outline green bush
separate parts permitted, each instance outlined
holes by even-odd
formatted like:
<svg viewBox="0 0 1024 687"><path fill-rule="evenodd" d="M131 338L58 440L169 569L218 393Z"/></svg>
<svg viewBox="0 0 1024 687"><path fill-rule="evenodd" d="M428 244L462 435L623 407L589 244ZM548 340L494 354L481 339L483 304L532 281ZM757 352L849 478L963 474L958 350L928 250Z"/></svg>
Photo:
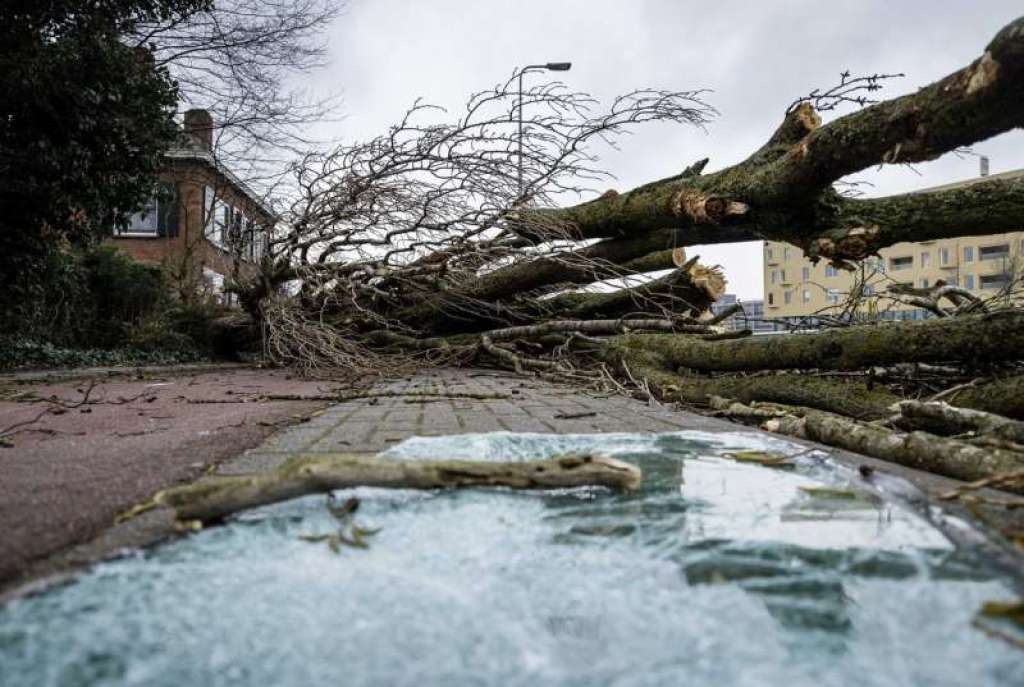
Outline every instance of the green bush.
<svg viewBox="0 0 1024 687"><path fill-rule="evenodd" d="M113 349L75 348L56 346L51 343L4 336L0 338L0 370L105 366L136 365L155 365L191 362L205 359L197 350L185 350L175 351L163 349L145 350L130 347Z"/></svg>
<svg viewBox="0 0 1024 687"><path fill-rule="evenodd" d="M83 344L102 348L123 345L130 342L137 329L145 322L154 322L170 305L170 294L159 269L136 262L109 247L98 247L87 252L80 258L86 277L86 287L90 295L92 315L91 325L82 338Z"/></svg>
<svg viewBox="0 0 1024 687"><path fill-rule="evenodd" d="M212 357L217 352L217 342L209 323L225 311L214 303L186 304L174 300L159 268L137 263L108 246L81 251L55 251L40 255L13 276L13 289L0 296L0 369L183 362Z"/></svg>

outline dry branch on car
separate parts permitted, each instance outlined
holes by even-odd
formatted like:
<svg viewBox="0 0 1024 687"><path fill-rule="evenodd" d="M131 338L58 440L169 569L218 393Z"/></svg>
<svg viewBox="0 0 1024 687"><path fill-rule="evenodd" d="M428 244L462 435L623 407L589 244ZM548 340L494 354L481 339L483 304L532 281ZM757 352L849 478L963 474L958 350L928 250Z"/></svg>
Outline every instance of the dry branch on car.
<svg viewBox="0 0 1024 687"><path fill-rule="evenodd" d="M625 491L637 490L641 481L641 470L632 464L595 454L569 454L549 459L517 462L492 462L461 460L412 461L344 454L319 454L295 457L274 471L252 475L217 477L159 492L152 500L129 511L125 517L130 517L158 506L171 507L179 520L219 520L239 511L308 495L361 486L403 489L429 489L495 487L532 490L558 489L593 486Z"/></svg>

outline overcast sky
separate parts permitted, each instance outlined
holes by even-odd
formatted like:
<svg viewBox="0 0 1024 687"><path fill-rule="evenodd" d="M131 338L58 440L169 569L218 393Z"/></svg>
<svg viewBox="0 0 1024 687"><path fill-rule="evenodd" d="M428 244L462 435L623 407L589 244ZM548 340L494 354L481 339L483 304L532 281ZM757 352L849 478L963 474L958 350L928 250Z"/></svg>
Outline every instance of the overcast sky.
<svg viewBox="0 0 1024 687"><path fill-rule="evenodd" d="M764 142L792 100L816 87L833 85L844 68L859 74L905 72L907 77L890 83L882 93L894 97L925 85L975 60L998 30L1024 12L1021 0L724 0L693 2L682 0L349 0L347 11L331 29L331 65L311 78L315 90L340 91L344 96L343 117L318 133L345 141L366 139L384 131L416 97L457 110L469 93L489 87L508 77L517 65L571 60L573 70L558 75L571 87L606 99L639 87L679 90L712 89L706 99L721 113L705 132L685 125L650 125L621 140L620 149L601 149L602 166L618 178L610 186L621 190L678 172L698 158L711 157L708 171L738 162ZM978 160L949 155L911 170L900 166L865 172L855 178L873 182L870 195L886 195L976 176ZM732 291L747 299L762 297L761 245L752 243L690 248L707 264L722 264ZM1024 132L1018 130L973 146L975 151L990 157L992 173L1024 167Z"/></svg>

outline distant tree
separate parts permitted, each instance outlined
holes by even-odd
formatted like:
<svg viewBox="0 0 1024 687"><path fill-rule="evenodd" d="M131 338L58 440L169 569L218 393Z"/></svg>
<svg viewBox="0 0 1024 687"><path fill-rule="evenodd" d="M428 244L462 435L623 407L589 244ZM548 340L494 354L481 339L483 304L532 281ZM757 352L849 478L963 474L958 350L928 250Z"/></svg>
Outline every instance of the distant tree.
<svg viewBox="0 0 1024 687"><path fill-rule="evenodd" d="M323 31L342 12L344 0L212 0L190 14L160 16L134 24L124 38L128 44L151 50L157 66L167 71L177 84L183 109L200 108L210 111L214 120L214 151L218 159L249 183L262 188L288 170L292 160L318 145L309 138L309 125L329 117L338 103L337 95L311 96L296 84L296 77L326 64L328 45Z"/></svg>
<svg viewBox="0 0 1024 687"><path fill-rule="evenodd" d="M23 292L33 284L30 274L38 271L56 246L91 244L128 216L149 196L162 151L173 141L178 132L173 119L178 91L167 69L155 63L152 52L129 45L122 38L142 22L174 21L210 6L208 0L94 0L86 4L76 0L12 0L0 7L0 186L0 273L8 284L19 276L22 289L7 289L3 300L16 303L32 295Z"/></svg>

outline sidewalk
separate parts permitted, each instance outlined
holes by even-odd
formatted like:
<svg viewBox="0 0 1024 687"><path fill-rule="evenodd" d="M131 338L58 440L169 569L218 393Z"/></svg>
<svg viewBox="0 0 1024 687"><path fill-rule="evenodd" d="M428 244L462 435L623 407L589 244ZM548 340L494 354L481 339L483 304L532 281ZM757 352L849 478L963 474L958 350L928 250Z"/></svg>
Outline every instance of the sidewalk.
<svg viewBox="0 0 1024 687"><path fill-rule="evenodd" d="M168 486L197 478L215 465L257 445L276 430L299 421L324 403L292 402L232 403L262 393L313 395L319 393L323 383L293 379L284 371L232 368L149 368L111 376L108 370L58 371L58 377L71 381L55 381L44 374L4 376L0 381L0 430L39 417L38 421L19 428L0 448L0 588L26 571L32 562L97 536L112 524L116 514ZM49 405L38 400L53 396L68 405L61 413L40 415ZM89 391L89 402L74 408ZM196 402L205 400L230 401L217 403Z"/></svg>
<svg viewBox="0 0 1024 687"><path fill-rule="evenodd" d="M757 431L724 421L620 396L603 397L584 394L573 388L498 371L451 369L427 370L407 379L381 384L317 413L317 403L289 401L238 402L267 393L310 395L331 391L328 384L289 379L285 372L248 369L102 383L106 399L129 398L153 384L164 384L151 402L146 395L123 405L98 405L84 415L75 410L46 420L42 427L60 432L20 440L15 448L0 449L0 520L6 525L0 537L0 590L75 568L131 547L144 546L176 534L170 509L158 509L113 527L114 515L171 484L211 476L271 470L298 453L379 452L408 437L501 431L550 433L659 432L694 430L713 432ZM819 447L838 462L855 468L861 465L906 479L925 492L950 489L956 482L854 454ZM0 401L0 428L37 409L39 405ZM76 385L7 386L74 399ZM224 403L193 403L198 399L229 401Z"/></svg>

